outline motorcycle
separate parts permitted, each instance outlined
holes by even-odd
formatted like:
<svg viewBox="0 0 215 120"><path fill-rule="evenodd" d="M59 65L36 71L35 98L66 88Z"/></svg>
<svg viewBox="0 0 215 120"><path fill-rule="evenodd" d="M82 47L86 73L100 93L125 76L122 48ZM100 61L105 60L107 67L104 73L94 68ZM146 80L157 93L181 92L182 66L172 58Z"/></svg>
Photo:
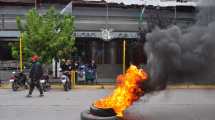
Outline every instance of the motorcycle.
<svg viewBox="0 0 215 120"><path fill-rule="evenodd" d="M10 78L10 82L12 85L12 89L13 91L17 91L19 87L20 88L23 88L28 89L27 77L26 76L23 72L17 72L19 73L13 72L13 76Z"/></svg>
<svg viewBox="0 0 215 120"><path fill-rule="evenodd" d="M49 76L47 75L43 75L42 79L40 81L40 85L43 91L46 92L51 88L49 81Z"/></svg>
<svg viewBox="0 0 215 120"><path fill-rule="evenodd" d="M70 77L69 72L65 71L66 72L62 72L61 78L60 78L64 88L64 91L67 91L71 89L71 83L69 77L69 75Z"/></svg>

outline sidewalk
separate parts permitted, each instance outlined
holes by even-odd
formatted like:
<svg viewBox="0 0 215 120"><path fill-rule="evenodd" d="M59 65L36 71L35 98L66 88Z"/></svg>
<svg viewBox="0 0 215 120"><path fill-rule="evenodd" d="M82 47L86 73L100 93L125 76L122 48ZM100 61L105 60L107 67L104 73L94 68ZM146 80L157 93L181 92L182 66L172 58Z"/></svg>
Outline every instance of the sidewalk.
<svg viewBox="0 0 215 120"><path fill-rule="evenodd" d="M96 82L92 84L88 83L90 84L85 84L81 85L76 83L75 88L76 89L93 89L114 88L115 86L115 82L116 80L112 78L101 78L103 79L98 79L94 81ZM167 88L170 89L215 89L215 84L203 84L187 83L184 83L180 84L173 84L175 85L169 84ZM63 87L59 78L57 79L52 79L50 80L51 84L51 88L55 89L59 89L63 88ZM10 89L11 87L11 83L10 85L9 80L5 81L5 79L0 86L0 89Z"/></svg>
<svg viewBox="0 0 215 120"><path fill-rule="evenodd" d="M167 89L215 89L215 85L214 84L212 85L203 85L187 84L181 84L177 85L169 85L168 84ZM110 84L104 83L103 84L99 83L100 84L91 84L79 85L75 85L75 89L111 89L115 88L115 83ZM51 84L51 88L54 89L63 89L63 88L62 84L58 83L53 83L55 84ZM11 84L7 83L5 84L0 85L0 89L11 89Z"/></svg>

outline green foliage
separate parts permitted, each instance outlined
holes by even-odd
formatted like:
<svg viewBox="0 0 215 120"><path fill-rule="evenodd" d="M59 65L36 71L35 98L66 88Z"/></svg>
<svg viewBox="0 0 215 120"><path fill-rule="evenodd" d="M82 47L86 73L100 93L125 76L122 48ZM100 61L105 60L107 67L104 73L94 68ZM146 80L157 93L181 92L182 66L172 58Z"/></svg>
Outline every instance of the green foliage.
<svg viewBox="0 0 215 120"><path fill-rule="evenodd" d="M17 46L20 46L16 43L13 44L13 43L8 44L13 47L11 48L12 50L12 55L15 59L19 59L19 50Z"/></svg>
<svg viewBox="0 0 215 120"><path fill-rule="evenodd" d="M34 9L31 10L27 13L26 18L23 22L20 17L17 17L17 26L19 30L23 33L22 41L23 47L23 52L24 60L28 60L31 56L35 54L40 56L42 61L46 63L50 63L52 58L68 58L75 49L74 44L75 44L74 29L74 17L70 15L65 14L61 14L58 12L52 7L45 14L41 15ZM14 58L18 58L19 52L19 45L17 44L13 44L12 49L12 54Z"/></svg>

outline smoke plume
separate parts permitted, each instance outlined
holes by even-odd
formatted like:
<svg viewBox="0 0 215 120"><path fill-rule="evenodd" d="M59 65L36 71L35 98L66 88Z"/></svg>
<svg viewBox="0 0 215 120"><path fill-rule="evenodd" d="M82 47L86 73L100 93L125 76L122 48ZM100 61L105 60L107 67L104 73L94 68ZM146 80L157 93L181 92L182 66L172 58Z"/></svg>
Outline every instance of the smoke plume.
<svg viewBox="0 0 215 120"><path fill-rule="evenodd" d="M147 54L148 59L147 66L148 71L150 75L150 81L146 84L149 86L148 89L153 89L160 90L166 87L167 82L192 82L197 83L202 82L206 83L215 82L215 21L215 0L203 0L199 6L199 12L197 16L197 20L196 24L182 31L178 26L172 26L167 29L163 29L155 28L152 32L147 34L146 37L147 41L145 45L145 50Z"/></svg>
<svg viewBox="0 0 215 120"><path fill-rule="evenodd" d="M146 92L148 93L156 90L160 90L165 89L167 82L192 82L196 83L200 82L207 83L215 82L215 20L215 0L201 0L199 7L199 12L196 18L196 22L193 26L186 29L187 30L182 30L177 26L172 26L167 29L163 29L155 28L152 32L147 34L146 37L147 41L144 47L147 54L148 59L146 68L149 75L150 79L144 86ZM144 120L144 112L142 108L144 101L140 101L135 104L126 110L124 116L128 120ZM149 98L151 94L145 94L144 99ZM167 96L163 98L168 98Z"/></svg>

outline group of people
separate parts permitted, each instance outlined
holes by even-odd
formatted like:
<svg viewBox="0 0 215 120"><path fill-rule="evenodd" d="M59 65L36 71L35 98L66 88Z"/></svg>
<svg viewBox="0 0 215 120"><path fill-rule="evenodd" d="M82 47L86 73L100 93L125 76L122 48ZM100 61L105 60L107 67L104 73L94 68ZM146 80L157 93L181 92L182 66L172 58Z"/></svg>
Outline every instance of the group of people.
<svg viewBox="0 0 215 120"><path fill-rule="evenodd" d="M32 65L29 76L30 80L29 85L30 83L30 88L27 97L31 97L32 95L32 93L35 87L39 90L41 98L43 95L44 97L43 91L40 84L40 79L41 79L43 75L43 71L42 64L39 62L40 58L39 56L35 55L31 58L32 61ZM93 71L91 75L94 77L90 77L86 75L86 81L91 80L89 81L93 82L95 78L96 80L96 71L97 67L94 60L93 60L88 64L81 64L77 61L67 60L62 60L61 65L62 72L63 71L70 71L74 70L77 71L81 69L83 70L83 67L80 67L84 65L85 66L84 71L86 73L90 72L88 71ZM78 75L78 72L77 73Z"/></svg>
<svg viewBox="0 0 215 120"><path fill-rule="evenodd" d="M68 71L77 70L79 65L79 62L75 61L73 62L72 60L68 60L62 59L61 64L60 66L62 71Z"/></svg>
<svg viewBox="0 0 215 120"><path fill-rule="evenodd" d="M85 77L86 82L90 81L93 82L96 78L96 71L97 67L94 60L93 59L90 63L86 64L81 64L80 62L76 61L73 62L72 60L64 60L64 58L61 62L61 71L76 71L76 80L78 81L79 76L82 76L84 72L85 73L86 73L84 77Z"/></svg>

